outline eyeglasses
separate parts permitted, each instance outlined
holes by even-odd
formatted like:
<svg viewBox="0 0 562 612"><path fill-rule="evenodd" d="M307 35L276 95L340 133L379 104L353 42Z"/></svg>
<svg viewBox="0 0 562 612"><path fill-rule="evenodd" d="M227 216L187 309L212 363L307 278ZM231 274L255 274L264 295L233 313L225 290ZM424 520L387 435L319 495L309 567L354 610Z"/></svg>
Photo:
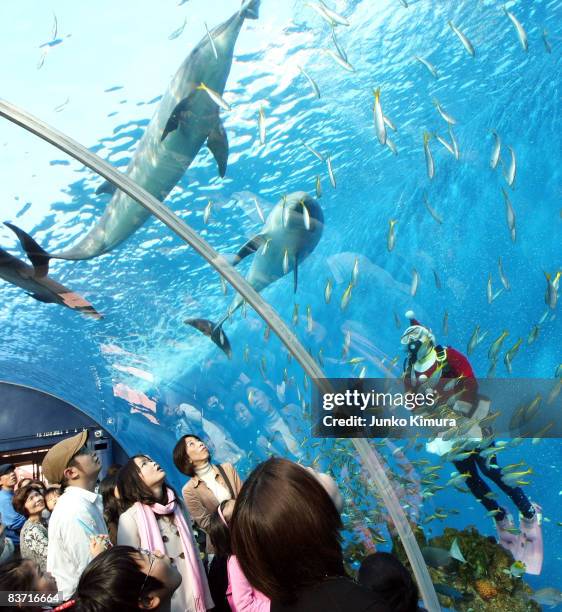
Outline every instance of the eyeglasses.
<svg viewBox="0 0 562 612"><path fill-rule="evenodd" d="M153 552L147 549L142 548L138 548L138 551L142 554L146 554L149 558L149 568L141 587L139 594L139 599L141 599L147 581L151 573L152 569L156 556Z"/></svg>

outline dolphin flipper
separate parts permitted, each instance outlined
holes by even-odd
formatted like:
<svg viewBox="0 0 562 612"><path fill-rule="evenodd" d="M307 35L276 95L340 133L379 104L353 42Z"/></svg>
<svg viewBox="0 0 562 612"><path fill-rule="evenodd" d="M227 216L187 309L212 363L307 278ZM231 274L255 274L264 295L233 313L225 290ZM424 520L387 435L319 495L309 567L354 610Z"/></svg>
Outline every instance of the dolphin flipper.
<svg viewBox="0 0 562 612"><path fill-rule="evenodd" d="M49 261L51 257L30 235L18 227L8 222L4 224L15 233L34 268L34 276L37 278L42 278L48 276Z"/></svg>
<svg viewBox="0 0 562 612"><path fill-rule="evenodd" d="M187 319L183 322L193 327L207 336L226 354L229 359L232 357L232 352L229 340L223 330L221 324L217 325L210 320L202 319Z"/></svg>
<svg viewBox="0 0 562 612"><path fill-rule="evenodd" d="M225 129L219 117L218 116L215 126L210 132L207 139L207 145L214 157L217 163L220 177L225 177L228 161L229 145Z"/></svg>
<svg viewBox="0 0 562 612"><path fill-rule="evenodd" d="M104 194L104 193L112 195L116 190L116 186L108 181L106 179L96 190L96 195Z"/></svg>
<svg viewBox="0 0 562 612"><path fill-rule="evenodd" d="M248 256L256 252L261 245L265 242L265 238L262 234L258 234L245 243L235 256L232 265L236 265L238 263L243 259Z"/></svg>
<svg viewBox="0 0 562 612"><path fill-rule="evenodd" d="M167 122L160 140L162 142L166 138L168 134L176 130L179 126L180 121L184 118L181 116L188 112L192 95L193 97L194 92L192 91L189 95L181 100L176 106L172 112Z"/></svg>

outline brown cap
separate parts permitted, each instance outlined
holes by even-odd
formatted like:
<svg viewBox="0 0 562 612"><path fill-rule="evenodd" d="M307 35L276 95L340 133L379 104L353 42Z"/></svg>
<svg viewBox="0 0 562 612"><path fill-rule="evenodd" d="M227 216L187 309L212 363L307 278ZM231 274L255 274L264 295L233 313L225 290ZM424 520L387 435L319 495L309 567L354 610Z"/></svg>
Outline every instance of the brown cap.
<svg viewBox="0 0 562 612"><path fill-rule="evenodd" d="M64 471L71 459L86 443L89 431L85 430L77 434L58 443L49 449L42 463L42 469L44 477L52 484L60 484L64 476Z"/></svg>

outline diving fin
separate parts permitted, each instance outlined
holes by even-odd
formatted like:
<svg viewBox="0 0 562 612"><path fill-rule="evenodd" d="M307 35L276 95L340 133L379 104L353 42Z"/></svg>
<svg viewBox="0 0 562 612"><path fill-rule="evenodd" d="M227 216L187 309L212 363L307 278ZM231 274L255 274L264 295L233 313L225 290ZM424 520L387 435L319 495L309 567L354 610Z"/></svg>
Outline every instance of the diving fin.
<svg viewBox="0 0 562 612"><path fill-rule="evenodd" d="M49 261L51 257L30 235L18 227L8 222L4 224L15 233L19 240L22 247L33 265L35 271L34 276L36 278L42 278L48 276Z"/></svg>
<svg viewBox="0 0 562 612"><path fill-rule="evenodd" d="M521 535L516 533L515 524L512 515L506 512L504 518L500 521L494 521L496 525L496 529L498 534L498 542L500 546L510 552L511 552L515 559L517 559L517 553L519 552Z"/></svg>
<svg viewBox="0 0 562 612"><path fill-rule="evenodd" d="M221 178L225 176L228 162L229 147L227 135L221 120L217 116L217 121L214 127L209 133L207 140L207 145L217 162L219 174Z"/></svg>
<svg viewBox="0 0 562 612"><path fill-rule="evenodd" d="M110 195L114 194L116 190L116 186L108 181L106 179L96 190L96 195L104 194L110 194Z"/></svg>
<svg viewBox="0 0 562 612"><path fill-rule="evenodd" d="M521 532L520 543L520 548L517 554L513 556L525 564L527 574L540 575L542 570L544 552L542 530L542 508L533 502L535 509L535 514L531 519L527 519L520 515L520 528Z"/></svg>
<svg viewBox="0 0 562 612"><path fill-rule="evenodd" d="M231 265L235 265L243 259L248 256L256 252L259 248L265 241L264 235L258 234L247 241L234 257L233 262L232 260Z"/></svg>
<svg viewBox="0 0 562 612"><path fill-rule="evenodd" d="M186 319L183 323L190 325L208 337L226 354L230 360L232 356L232 351L230 343L222 328L222 324L217 325L210 320L202 319Z"/></svg>
<svg viewBox="0 0 562 612"><path fill-rule="evenodd" d="M187 97L182 99L176 106L172 112L166 124L162 135L160 140L161 142L172 132L176 130L179 126L179 124L182 119L182 115L187 112L190 104L190 99L194 92L191 92Z"/></svg>

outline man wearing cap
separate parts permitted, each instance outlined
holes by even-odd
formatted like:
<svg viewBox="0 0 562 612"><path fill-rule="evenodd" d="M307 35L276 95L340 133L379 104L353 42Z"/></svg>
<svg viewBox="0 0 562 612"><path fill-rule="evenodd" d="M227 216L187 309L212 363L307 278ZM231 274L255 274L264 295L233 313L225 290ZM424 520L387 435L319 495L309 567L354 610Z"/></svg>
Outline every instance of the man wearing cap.
<svg viewBox="0 0 562 612"><path fill-rule="evenodd" d="M10 463L0 464L0 523L5 524L5 537L9 538L17 548L19 545L21 528L27 519L13 509L12 501L14 496L14 489L17 483L17 478L14 465Z"/></svg>
<svg viewBox="0 0 562 612"><path fill-rule="evenodd" d="M64 492L58 501L50 518L48 531L49 541L47 559L47 570L55 577L58 587L66 600L73 595L83 570L93 558L90 545L92 536L107 536L108 532L103 516L102 498L94 490L101 467L100 459L86 445L88 432L84 431L55 445L49 450L42 463L43 476L52 484L61 484Z"/></svg>

